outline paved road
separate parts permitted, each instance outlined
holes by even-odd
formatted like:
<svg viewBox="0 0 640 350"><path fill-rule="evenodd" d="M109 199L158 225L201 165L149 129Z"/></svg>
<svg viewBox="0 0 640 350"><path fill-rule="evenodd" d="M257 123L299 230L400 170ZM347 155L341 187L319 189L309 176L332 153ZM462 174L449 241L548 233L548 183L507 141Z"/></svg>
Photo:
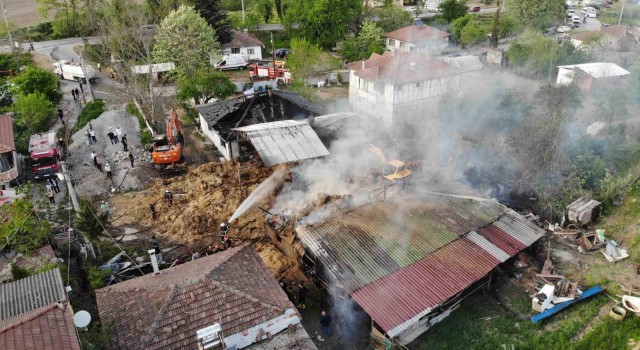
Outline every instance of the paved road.
<svg viewBox="0 0 640 350"><path fill-rule="evenodd" d="M77 54L73 51L73 47L84 43L82 38L65 38L67 39L52 40L48 41L36 42L34 44L34 48L36 52L44 54L48 56L53 60L61 60L63 59L68 60L77 58ZM87 37L88 42L92 44L99 43L101 39L100 37ZM0 53L6 53L10 52L9 46L5 45L0 47ZM28 49L28 43L20 43L23 49Z"/></svg>

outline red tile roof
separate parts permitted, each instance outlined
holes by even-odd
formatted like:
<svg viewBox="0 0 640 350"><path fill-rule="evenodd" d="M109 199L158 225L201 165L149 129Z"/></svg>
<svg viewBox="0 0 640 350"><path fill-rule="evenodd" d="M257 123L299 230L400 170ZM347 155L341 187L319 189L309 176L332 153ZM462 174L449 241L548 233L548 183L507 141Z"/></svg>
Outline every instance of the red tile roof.
<svg viewBox="0 0 640 350"><path fill-rule="evenodd" d="M628 26L624 25L613 25L602 29L602 32L607 35L614 37L614 38L621 39L628 35L632 35L630 31Z"/></svg>
<svg viewBox="0 0 640 350"><path fill-rule="evenodd" d="M386 333L393 337L404 329L394 329L417 317L423 316L422 311L430 310L465 289L470 285L483 277L499 264L498 260L468 239L459 239L413 264L364 287L352 294L353 299L365 310Z"/></svg>
<svg viewBox="0 0 640 350"><path fill-rule="evenodd" d="M411 43L417 44L421 42L448 37L449 33L445 32L429 26L425 25L421 26L412 25L390 32L385 34L385 37L406 42Z"/></svg>
<svg viewBox="0 0 640 350"><path fill-rule="evenodd" d="M462 70L439 59L432 59L427 53L397 51L399 52L373 56L368 60L353 62L348 65L348 68L356 71L356 76L369 81L380 82L396 85L429 80L441 77L455 75L463 73Z"/></svg>
<svg viewBox="0 0 640 350"><path fill-rule="evenodd" d="M7 115L0 115L0 153L3 153L15 150L14 136L11 116Z"/></svg>
<svg viewBox="0 0 640 350"><path fill-rule="evenodd" d="M231 48L237 48L258 46L263 47L263 43L256 37L252 34L240 32L232 29L232 40L228 43L222 45L222 49Z"/></svg>
<svg viewBox="0 0 640 350"><path fill-rule="evenodd" d="M98 290L96 296L100 317L103 322L115 324L115 341L120 349L196 349L196 331L219 322L226 337L282 315L287 308L295 309L278 283L263 264L259 256L248 246L238 247L162 271L157 275L146 275Z"/></svg>
<svg viewBox="0 0 640 350"><path fill-rule="evenodd" d="M23 350L30 350L34 349L43 350L80 350L80 344L76 332L71 308L67 307L64 309L59 308L55 303L34 312L29 313L27 317L20 316L13 319L13 322L5 323L5 325L0 331L0 349Z"/></svg>

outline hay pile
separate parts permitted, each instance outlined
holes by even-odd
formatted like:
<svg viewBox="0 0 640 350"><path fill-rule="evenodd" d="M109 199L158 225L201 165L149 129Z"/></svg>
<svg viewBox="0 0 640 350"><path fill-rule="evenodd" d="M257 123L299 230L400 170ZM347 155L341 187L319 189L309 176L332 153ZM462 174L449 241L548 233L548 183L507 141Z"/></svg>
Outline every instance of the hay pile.
<svg viewBox="0 0 640 350"><path fill-rule="evenodd" d="M181 176L168 179L152 179L147 190L114 196L111 201L116 225L132 225L151 228L160 239L176 244L184 244L193 249L202 249L219 239L219 224L228 220L243 201L257 186L277 169L261 167L241 169L242 185L240 186L237 166L232 163L222 164L218 162L211 162L200 166ZM236 244L247 241L258 241L264 238L263 229L265 214L255 207L249 210L230 225L229 234ZM304 279L295 262L290 260L276 248L267 242L263 241L255 244L255 249L275 276L296 280ZM164 197L165 188L169 186L174 194L173 206L166 203ZM155 202L158 217L154 224L148 207L151 202ZM261 206L269 208L275 197L271 194L262 200Z"/></svg>

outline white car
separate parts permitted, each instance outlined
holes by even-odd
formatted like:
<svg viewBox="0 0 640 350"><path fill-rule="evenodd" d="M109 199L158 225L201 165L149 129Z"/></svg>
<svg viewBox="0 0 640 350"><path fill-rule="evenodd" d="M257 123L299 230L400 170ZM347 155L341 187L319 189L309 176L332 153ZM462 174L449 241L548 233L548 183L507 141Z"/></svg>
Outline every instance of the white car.
<svg viewBox="0 0 640 350"><path fill-rule="evenodd" d="M572 28L570 26L562 25L564 26L559 26L556 30L557 33L564 33L570 31L571 31Z"/></svg>

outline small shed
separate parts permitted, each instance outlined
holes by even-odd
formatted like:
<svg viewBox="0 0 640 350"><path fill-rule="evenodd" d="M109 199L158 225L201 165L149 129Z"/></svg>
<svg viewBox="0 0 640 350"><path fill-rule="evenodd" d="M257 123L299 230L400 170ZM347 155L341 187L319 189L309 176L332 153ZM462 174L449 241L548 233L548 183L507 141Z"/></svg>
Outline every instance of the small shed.
<svg viewBox="0 0 640 350"><path fill-rule="evenodd" d="M587 224L593 220L599 213L599 207L601 203L595 200L591 199L590 200L582 197L570 204L567 208L567 215L569 222L577 224L579 226L583 226Z"/></svg>
<svg viewBox="0 0 640 350"><path fill-rule="evenodd" d="M149 74L149 71L151 68L152 78L154 81L158 81L162 76L162 75L171 71L175 70L175 64L171 62L167 63L163 63L148 65L143 65L135 66L131 67L131 70L134 75L145 74Z"/></svg>

